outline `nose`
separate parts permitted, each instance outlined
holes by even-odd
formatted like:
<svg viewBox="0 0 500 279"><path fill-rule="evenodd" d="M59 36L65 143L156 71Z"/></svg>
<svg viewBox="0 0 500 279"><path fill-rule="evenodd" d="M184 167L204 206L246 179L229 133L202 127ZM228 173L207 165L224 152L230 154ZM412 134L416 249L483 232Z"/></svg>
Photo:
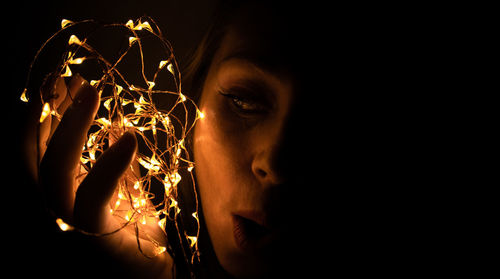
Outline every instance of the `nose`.
<svg viewBox="0 0 500 279"><path fill-rule="evenodd" d="M251 144L254 151L251 167L254 175L263 185L294 185L305 181L305 177L311 167L307 164L310 151L308 146L304 144L308 142L309 133L303 130L308 127L309 119L304 117L302 108L300 111L297 107L290 105L290 107L283 116L282 118L272 121L255 135L254 139L257 139Z"/></svg>
<svg viewBox="0 0 500 279"><path fill-rule="evenodd" d="M285 174L283 169L280 163L280 145L278 141L270 146L262 149L256 153L254 157L251 165L254 176L264 185L276 185L283 184L285 180Z"/></svg>
<svg viewBox="0 0 500 279"><path fill-rule="evenodd" d="M297 167L300 165L300 160L299 155L301 152L296 141L297 135L293 135L286 120L277 125L272 128L261 132L255 145L253 160L251 166L254 176L260 181L262 185L280 185L291 182L298 173Z"/></svg>

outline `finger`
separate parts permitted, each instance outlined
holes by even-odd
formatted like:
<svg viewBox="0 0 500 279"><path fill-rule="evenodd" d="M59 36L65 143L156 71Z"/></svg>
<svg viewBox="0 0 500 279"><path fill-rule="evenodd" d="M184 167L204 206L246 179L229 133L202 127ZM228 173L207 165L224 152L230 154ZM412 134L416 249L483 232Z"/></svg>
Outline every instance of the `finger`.
<svg viewBox="0 0 500 279"><path fill-rule="evenodd" d="M60 122L60 117L63 116L67 108L71 103L67 101L68 97L68 88L65 83L64 78L59 77L56 82L55 91L55 95L56 99L54 101L53 106L56 110L59 116L52 118L51 125L51 129L50 136L51 138ZM71 80L70 84L78 80L79 88L83 81L83 80L80 76L75 75Z"/></svg>
<svg viewBox="0 0 500 279"><path fill-rule="evenodd" d="M78 189L76 194L74 212L75 224L79 227L90 232L103 232L106 219L109 215L109 202L112 196L120 178L125 173L134 157L137 146L137 142L134 134L127 132L113 145L101 155Z"/></svg>
<svg viewBox="0 0 500 279"><path fill-rule="evenodd" d="M41 89L46 91L42 93L45 102L50 104L50 108L59 113L57 109L66 97L66 85L63 78L59 76L50 81L51 85ZM48 142L53 133L53 131L59 122L58 117L54 117L49 114L46 118L40 125L39 132L39 154L40 156L39 161L42 158L46 150Z"/></svg>
<svg viewBox="0 0 500 279"><path fill-rule="evenodd" d="M75 74L69 83L67 87L65 83L57 87L58 95L65 96L57 104L57 111L62 117L66 111L71 104L72 104L78 90L81 86L85 80L78 74ZM52 122L51 138L61 120L55 117Z"/></svg>
<svg viewBox="0 0 500 279"><path fill-rule="evenodd" d="M68 109L64 115L49 144L40 166L40 178L42 185L46 188L47 200L48 204L54 211L59 216L67 219L72 217L74 193L75 172L79 164L83 145L86 139L86 135L97 111L99 104L99 96L95 88L84 82L77 95L74 102Z"/></svg>
<svg viewBox="0 0 500 279"><path fill-rule="evenodd" d="M43 157L45 152L47 148L48 143L51 131L52 120L52 116L48 115L39 125L37 139L38 137L38 151L37 149L38 157L38 162L40 162Z"/></svg>
<svg viewBox="0 0 500 279"><path fill-rule="evenodd" d="M53 95L52 92L55 86L56 78L54 75L49 75L44 80L40 88L39 95L34 92L30 95L30 100L28 103L28 111L26 121L24 125L25 128L23 137L24 157L28 168L33 178L38 179L38 166L42 157L41 155L46 147L47 136L50 131L50 128L51 116L47 116L44 121L40 124L40 117L42 113L43 104L46 102L50 102Z"/></svg>

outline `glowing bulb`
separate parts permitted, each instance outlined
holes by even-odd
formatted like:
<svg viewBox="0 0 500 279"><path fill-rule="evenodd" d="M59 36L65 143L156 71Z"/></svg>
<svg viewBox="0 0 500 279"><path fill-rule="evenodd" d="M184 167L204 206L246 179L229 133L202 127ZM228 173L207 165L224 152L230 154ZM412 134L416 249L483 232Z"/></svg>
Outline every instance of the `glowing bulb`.
<svg viewBox="0 0 500 279"><path fill-rule="evenodd" d="M92 161L95 161L96 157L95 156L95 149L91 149L90 151L89 149L89 156Z"/></svg>
<svg viewBox="0 0 500 279"><path fill-rule="evenodd" d="M179 92L180 102L182 102L186 101L186 99L185 94L184 96L181 92L180 94Z"/></svg>
<svg viewBox="0 0 500 279"><path fill-rule="evenodd" d="M153 32L153 31L150 25L147 21L144 22L139 24L133 29L138 30L142 30L143 28L151 32Z"/></svg>
<svg viewBox="0 0 500 279"><path fill-rule="evenodd" d="M89 161L89 159L82 157L81 156L80 161L82 164L87 164Z"/></svg>
<svg viewBox="0 0 500 279"><path fill-rule="evenodd" d="M72 230L73 228L73 227L64 222L61 218L58 218L57 217L56 222L61 230L64 231Z"/></svg>
<svg viewBox="0 0 500 279"><path fill-rule="evenodd" d="M166 65L168 65L166 64L170 61L166 60L162 60L164 61L160 61L159 66L158 68L161 69Z"/></svg>
<svg viewBox="0 0 500 279"><path fill-rule="evenodd" d="M29 100L26 94L27 93L27 89L24 89L20 97L20 100L24 102L28 102Z"/></svg>
<svg viewBox="0 0 500 279"><path fill-rule="evenodd" d="M195 103L181 93L181 78L178 72L177 63L169 43L161 37L161 32L154 22L150 23L141 18L135 21L129 19L126 23L105 25L104 27L121 25L124 33L123 39L129 41L129 48L125 49L119 59L124 58L129 51L139 51L142 57L143 51L141 41L144 35L160 37L159 42L167 49L165 59L158 62L154 78L165 67L170 73L177 91L158 89L163 84L155 84L156 78L149 82L144 75L144 61L141 70L146 84L136 87L117 70L123 68L119 64L120 60L109 61L86 41L92 35L80 35L82 40L63 29L57 32L69 37L65 53L57 68L59 72L53 73L61 77L71 77L78 68L71 65L85 64L89 59L96 60L103 70L96 72L95 80L88 79L90 84L98 89L99 93L104 95L100 99L100 109L92 123L91 132L87 133L87 140L83 146L80 157L81 171L86 170L94 164L97 157L111 145L113 136L127 130L132 130L139 136L144 137L146 153L138 150L136 161L148 171L145 175L142 168L137 176L122 178L114 198L107 208L112 215L128 221L124 226L131 224L136 225L149 223L153 217L164 232L168 222L172 220L169 216L173 210L177 216L181 211L177 199L177 187L182 178L179 172L181 161L185 162L188 171L192 172L195 165L186 158L181 158L187 151L185 144L185 132L192 128L197 119L204 118L204 114L198 110ZM172 94L172 109L159 111L151 94L164 92ZM161 210L154 199L156 193L150 189L150 181L155 178L164 184L164 193ZM199 230L198 212L193 212L192 216L198 223L198 234L189 237L184 231L183 245L189 245L194 249L193 258L196 253ZM61 117L53 106L53 103L42 101L43 107L39 122L44 122L47 116ZM187 113L185 121L181 121L173 111L179 103L185 110L196 109L196 116ZM160 245L152 236L150 240L155 247L154 254L164 253L167 248ZM62 231L77 229L57 218L56 222ZM75 26L81 23L63 19L60 24L62 29ZM28 102L29 93L25 88L19 98L24 102ZM167 145L160 147L156 140L166 138ZM175 125L176 121L185 123L178 132ZM150 135L143 132L151 129L154 139L149 139ZM131 49L137 41L139 49ZM135 108L124 107L132 102ZM144 34L144 30L152 33ZM137 230L135 236L140 237ZM158 34L153 30L159 30Z"/></svg>
<svg viewBox="0 0 500 279"><path fill-rule="evenodd" d="M172 72L170 73L174 74L174 72L172 64L170 64L172 63L168 64L167 68L169 72Z"/></svg>
<svg viewBox="0 0 500 279"><path fill-rule="evenodd" d="M48 102L46 103L45 103L43 107L41 116L40 117L40 123L43 123L46 118L50 113L50 106Z"/></svg>
<svg viewBox="0 0 500 279"><path fill-rule="evenodd" d="M134 24L133 20L129 19L125 25L127 25L125 26L129 28L132 29L134 28Z"/></svg>
<svg viewBox="0 0 500 279"><path fill-rule="evenodd" d="M165 252L166 251L166 247L160 246L158 247L156 247L155 250L155 255L159 255Z"/></svg>
<svg viewBox="0 0 500 279"><path fill-rule="evenodd" d="M71 35L69 40L68 43L69 45L73 44L82 45L82 43L78 38L77 36L73 35Z"/></svg>
<svg viewBox="0 0 500 279"><path fill-rule="evenodd" d="M61 24L61 28L63 29L68 26L74 23L74 22L71 21L66 19L62 19Z"/></svg>
<svg viewBox="0 0 500 279"><path fill-rule="evenodd" d="M122 86L118 85L115 86L116 90L116 94L118 95L122 92L123 88Z"/></svg>
<svg viewBox="0 0 500 279"><path fill-rule="evenodd" d="M107 127L111 126L111 122L108 119L104 118L100 118L95 121L97 122L103 125L103 126L107 126ZM93 135L94 137L91 137L93 141L95 141L95 135ZM88 143L88 146L90 146L94 143L93 142L89 145Z"/></svg>
<svg viewBox="0 0 500 279"><path fill-rule="evenodd" d="M204 119L205 117L205 115L202 111L198 110L197 111L197 118L200 119Z"/></svg>
<svg viewBox="0 0 500 279"><path fill-rule="evenodd" d="M113 99L109 98L111 99L106 100L103 105L104 105L105 109L106 108L109 112L111 108L110 109L110 104Z"/></svg>
<svg viewBox="0 0 500 279"><path fill-rule="evenodd" d="M188 239L190 243L190 247L194 247L196 245L197 241L197 237L195 236L187 236Z"/></svg>
<svg viewBox="0 0 500 279"><path fill-rule="evenodd" d="M84 57L80 57L82 58L77 58L68 60L68 63L71 64L82 64L83 62L83 60L84 62L86 58Z"/></svg>
<svg viewBox="0 0 500 279"><path fill-rule="evenodd" d="M166 218L162 218L162 220L161 218L159 222L158 220L158 225L160 228L164 228L166 223Z"/></svg>
<svg viewBox="0 0 500 279"><path fill-rule="evenodd" d="M131 36L130 38L129 36L129 46L133 46L131 45L138 40L136 37Z"/></svg>
<svg viewBox="0 0 500 279"><path fill-rule="evenodd" d="M160 170L160 166L158 162L155 158L151 158L149 162L141 158L138 159L139 164L140 164L145 168L151 171L151 170L157 172Z"/></svg>
<svg viewBox="0 0 500 279"><path fill-rule="evenodd" d="M61 77L71 77L72 75L72 73L68 65L66 65L66 68L65 73L62 74Z"/></svg>
<svg viewBox="0 0 500 279"><path fill-rule="evenodd" d="M99 83L99 80L92 80L88 83L92 86L95 87L97 87Z"/></svg>

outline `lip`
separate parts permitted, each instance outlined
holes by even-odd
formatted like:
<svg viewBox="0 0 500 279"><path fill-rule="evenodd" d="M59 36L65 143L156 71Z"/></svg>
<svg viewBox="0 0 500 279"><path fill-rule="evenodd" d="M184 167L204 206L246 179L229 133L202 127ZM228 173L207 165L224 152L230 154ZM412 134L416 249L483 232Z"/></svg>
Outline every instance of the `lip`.
<svg viewBox="0 0 500 279"><path fill-rule="evenodd" d="M232 215L234 240L238 248L243 251L255 251L267 247L273 240L276 236L274 232L267 227L266 220L263 214L259 214L258 212L247 211L245 212L239 212Z"/></svg>
<svg viewBox="0 0 500 279"><path fill-rule="evenodd" d="M264 228L269 228L269 225L265 214L261 212L252 210L247 210L245 211L238 211L233 213L233 216L238 216L247 219L256 223L261 226L266 227Z"/></svg>

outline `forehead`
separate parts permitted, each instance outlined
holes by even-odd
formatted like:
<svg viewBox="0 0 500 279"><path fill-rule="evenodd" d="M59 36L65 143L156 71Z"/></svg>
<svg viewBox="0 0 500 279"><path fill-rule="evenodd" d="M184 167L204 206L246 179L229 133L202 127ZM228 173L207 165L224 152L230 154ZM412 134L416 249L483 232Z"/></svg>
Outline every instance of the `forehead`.
<svg viewBox="0 0 500 279"><path fill-rule="evenodd" d="M251 6L237 12L234 19L227 29L222 41L217 55L220 62L234 58L250 61L259 67L274 73L297 76L303 55L300 37L300 29L296 27L293 14L289 14L276 11L273 7Z"/></svg>

